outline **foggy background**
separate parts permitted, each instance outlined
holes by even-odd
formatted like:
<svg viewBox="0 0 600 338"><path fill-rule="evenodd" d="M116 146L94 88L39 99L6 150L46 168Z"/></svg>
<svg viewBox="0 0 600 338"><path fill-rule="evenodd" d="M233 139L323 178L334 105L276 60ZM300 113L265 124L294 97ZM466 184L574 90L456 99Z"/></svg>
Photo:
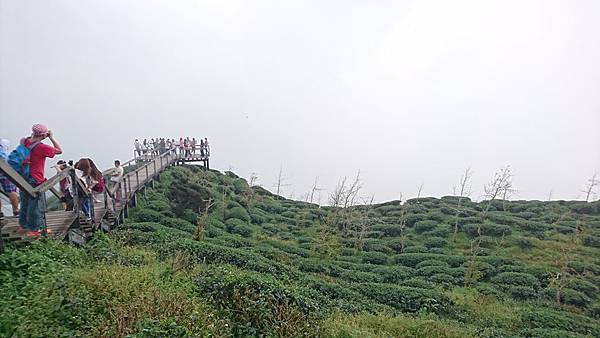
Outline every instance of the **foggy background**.
<svg viewBox="0 0 600 338"><path fill-rule="evenodd" d="M598 1L261 1L174 1L82 1L34 1L0 0L0 137L11 139L13 146L30 131L31 123L47 123L65 150L62 159L94 158L105 170L116 157L123 161L131 158L134 137L208 137L212 148L211 166L219 170L231 170L246 178L255 172L261 185L272 190L281 165L286 179L283 195L297 199L310 190L317 176L323 204L341 176L354 176L359 169L365 183L363 194L374 195L377 201L416 196L419 185L423 184L422 196L447 196L467 166L473 170L473 199L481 198L483 186L501 166L512 165L519 199L580 199L587 179L600 169L600 26Z"/></svg>

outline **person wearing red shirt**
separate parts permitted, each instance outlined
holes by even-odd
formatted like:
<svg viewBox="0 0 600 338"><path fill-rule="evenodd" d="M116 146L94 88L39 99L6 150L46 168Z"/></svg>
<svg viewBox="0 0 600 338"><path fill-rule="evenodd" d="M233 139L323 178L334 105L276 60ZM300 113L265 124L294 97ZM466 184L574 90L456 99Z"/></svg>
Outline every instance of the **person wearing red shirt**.
<svg viewBox="0 0 600 338"><path fill-rule="evenodd" d="M32 146L30 153L29 164L30 176L25 178L33 187L37 186L45 181L45 164L46 158L53 158L55 155L62 154L62 149L58 142L54 139L53 134L45 125L39 124L32 125L32 132L31 136L20 140L27 147ZM40 235L40 229L44 222L43 214L45 207L45 197L42 192L36 198L32 198L23 192L21 192L21 211L19 215L19 223L20 227L17 231L21 233L27 232L28 236ZM40 143L47 138L51 141L52 146L42 143Z"/></svg>

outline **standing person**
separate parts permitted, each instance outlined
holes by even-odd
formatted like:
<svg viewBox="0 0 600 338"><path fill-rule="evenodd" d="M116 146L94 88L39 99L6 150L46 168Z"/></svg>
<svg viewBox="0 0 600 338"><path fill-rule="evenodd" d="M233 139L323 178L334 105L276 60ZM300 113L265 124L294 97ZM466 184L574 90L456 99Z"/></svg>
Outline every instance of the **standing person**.
<svg viewBox="0 0 600 338"><path fill-rule="evenodd" d="M197 142L195 138L192 138L191 143L190 141L191 150L191 154L194 155L195 155L195 151Z"/></svg>
<svg viewBox="0 0 600 338"><path fill-rule="evenodd" d="M70 176L67 175L66 177L62 179L59 183L60 192L62 193L61 202L65 204L65 211L72 211L74 206L71 180ZM56 165L55 168L58 173L68 168L67 163L63 160L59 160ZM72 164L72 161L69 162Z"/></svg>
<svg viewBox="0 0 600 338"><path fill-rule="evenodd" d="M205 156L205 148L204 141L201 137L200 139L200 149L201 157L204 158Z"/></svg>
<svg viewBox="0 0 600 338"><path fill-rule="evenodd" d="M189 156L189 139L187 136L184 140L184 157L188 158L187 157Z"/></svg>
<svg viewBox="0 0 600 338"><path fill-rule="evenodd" d="M124 173L124 169L121 165L120 160L115 160L114 163L114 168L110 171L108 175L110 178L111 189L120 182ZM115 197L117 202L120 202L121 198L121 189L117 189Z"/></svg>
<svg viewBox="0 0 600 338"><path fill-rule="evenodd" d="M184 141L182 137L181 136L178 143L179 153L180 155L184 155Z"/></svg>
<svg viewBox="0 0 600 338"><path fill-rule="evenodd" d="M176 150L177 144L174 138L172 139L171 140L170 145L170 149L172 153L173 154L175 155L176 154Z"/></svg>
<svg viewBox="0 0 600 338"><path fill-rule="evenodd" d="M163 138L161 138L159 142L159 154L162 154L166 152L166 148L165 139Z"/></svg>
<svg viewBox="0 0 600 338"><path fill-rule="evenodd" d="M141 145L139 140L137 139L136 138L134 142L135 152L136 152L138 157L142 156L141 155Z"/></svg>
<svg viewBox="0 0 600 338"><path fill-rule="evenodd" d="M8 195L12 208L13 216L18 216L19 212L19 198L16 186L7 178L0 174L0 185L5 193ZM8 156L10 145L10 141L6 139L0 139L0 160L7 162Z"/></svg>
<svg viewBox="0 0 600 338"><path fill-rule="evenodd" d="M209 157L210 155L210 148L207 137L205 137L204 140L204 145L206 153L206 156Z"/></svg>
<svg viewBox="0 0 600 338"><path fill-rule="evenodd" d="M75 169L79 170L81 180L82 180L86 188L86 192L87 192L89 196L81 195L80 199L82 210L87 217L91 217L91 213L93 193L98 191L100 189L97 187L103 188L101 181L102 177L102 173L98 170L92 160L88 158L81 158L75 165Z"/></svg>
<svg viewBox="0 0 600 338"><path fill-rule="evenodd" d="M54 137L52 131L42 124L36 124L32 126L32 135L22 139L18 148L9 155L9 162L32 186L36 187L45 181L45 164L46 158L52 158L56 155L60 155L63 152L61 147ZM16 232L24 233L28 236L36 236L40 235L40 228L45 225L45 221L43 213L46 206L45 199L45 195L42 193L35 197L31 197L21 190L21 210L19 214L19 227ZM42 143L47 137L52 144L52 146ZM29 156L22 156L28 153ZM46 232L51 232L48 228Z"/></svg>

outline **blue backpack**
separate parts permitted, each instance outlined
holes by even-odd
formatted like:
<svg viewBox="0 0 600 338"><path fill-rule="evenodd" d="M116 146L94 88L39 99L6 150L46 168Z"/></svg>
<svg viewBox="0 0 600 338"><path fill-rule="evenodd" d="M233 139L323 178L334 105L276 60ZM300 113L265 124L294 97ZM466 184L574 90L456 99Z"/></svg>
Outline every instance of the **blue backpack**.
<svg viewBox="0 0 600 338"><path fill-rule="evenodd" d="M13 169L26 178L30 178L30 157L31 151L41 142L35 142L25 147L24 143L20 143L18 147L9 154L8 159L8 163Z"/></svg>

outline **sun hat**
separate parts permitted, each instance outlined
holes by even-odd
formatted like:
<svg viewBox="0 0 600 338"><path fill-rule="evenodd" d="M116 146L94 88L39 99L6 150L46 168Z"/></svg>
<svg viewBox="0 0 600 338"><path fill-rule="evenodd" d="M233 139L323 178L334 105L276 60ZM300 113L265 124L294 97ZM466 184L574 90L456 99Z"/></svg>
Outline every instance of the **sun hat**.
<svg viewBox="0 0 600 338"><path fill-rule="evenodd" d="M48 132L48 127L42 124L35 124L32 126L32 130L33 136L45 136Z"/></svg>

